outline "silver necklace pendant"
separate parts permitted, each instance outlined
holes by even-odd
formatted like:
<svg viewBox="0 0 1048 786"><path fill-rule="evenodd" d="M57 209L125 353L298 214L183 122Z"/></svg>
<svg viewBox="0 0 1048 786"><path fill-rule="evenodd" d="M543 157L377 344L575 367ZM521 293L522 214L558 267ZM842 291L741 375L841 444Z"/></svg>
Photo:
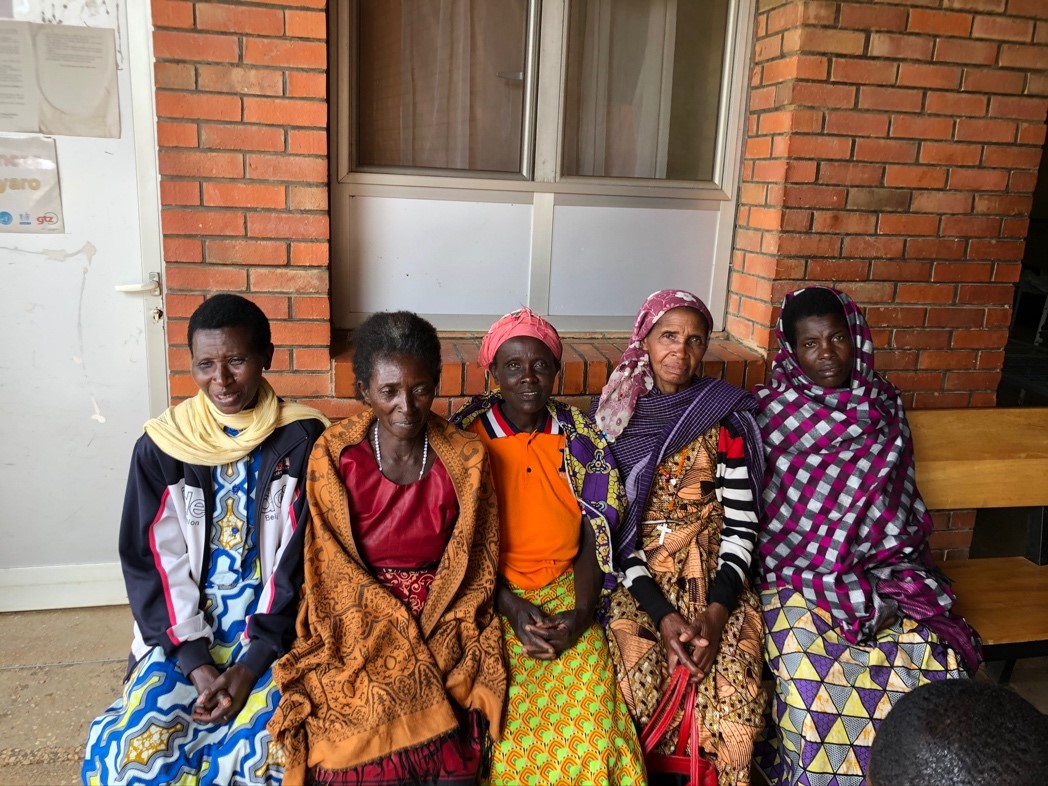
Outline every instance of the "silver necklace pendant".
<svg viewBox="0 0 1048 786"><path fill-rule="evenodd" d="M384 474L381 451L378 432L379 426L377 421L373 433L373 440L374 452L380 472ZM424 433L424 441L421 465L418 480L422 480L425 472L428 455L429 444L428 439L428 433Z"/></svg>

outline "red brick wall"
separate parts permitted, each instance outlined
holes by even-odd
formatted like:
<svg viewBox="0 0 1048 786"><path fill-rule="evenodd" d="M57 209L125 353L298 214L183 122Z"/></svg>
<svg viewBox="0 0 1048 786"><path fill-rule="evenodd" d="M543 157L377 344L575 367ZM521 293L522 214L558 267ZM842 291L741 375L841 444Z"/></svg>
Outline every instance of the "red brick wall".
<svg viewBox="0 0 1048 786"><path fill-rule="evenodd" d="M218 291L244 292L261 305L272 320L276 349L272 382L281 394L302 399L331 394L328 213L326 0L281 0L231 4L153 0L155 68L171 392L175 398L195 393L185 341L186 320L205 295Z"/></svg>
<svg viewBox="0 0 1048 786"><path fill-rule="evenodd" d="M773 346L772 328L782 294L809 280L837 283L867 308L879 350L878 364L906 392L908 405L992 405L1043 136L1048 78L1048 6L1041 0L926 0L842 3L811 0L758 0L753 73L727 325L729 335L764 352ZM184 340L185 319L209 291L244 291L260 302L273 319L277 346L274 380L282 394L320 401L334 415L340 407L330 352L328 217L326 0L262 0L232 3L153 0L158 122L172 396L193 392Z"/></svg>
<svg viewBox="0 0 1048 786"><path fill-rule="evenodd" d="M272 320L277 349L270 379L279 394L317 405L332 418L353 412L355 389L348 355L342 346L332 348L329 289L327 42L326 0L259 0L224 4L204 1L152 0L169 353L172 398L195 394L185 339L187 319L206 295L221 291L242 292L261 305ZM559 393L580 403L606 380L615 346L577 341L568 347ZM484 374L476 362L476 343L445 342L445 365L438 410L446 414L466 397L484 389ZM725 340L711 351L705 372L751 386L764 375L762 359Z"/></svg>
<svg viewBox="0 0 1048 786"><path fill-rule="evenodd" d="M729 335L764 353L773 347L772 329L782 295L808 281L836 283L866 307L878 348L878 364L901 389L912 407L993 405L1045 127L1048 87L1048 2L1044 0L924 0L846 3L817 0L757 0L754 60L727 322ZM345 353L331 347L329 287L326 0L258 0L230 3L152 0L172 396L193 394L185 342L186 319L207 293L228 290L244 292L262 305L273 321L277 350L272 381L280 394L315 403L334 417L351 411L352 376ZM561 388L568 397L594 392L608 372L614 340L569 346ZM448 342L440 411L483 387L483 375L471 357L472 345ZM750 386L764 371L762 359L725 340L707 372ZM965 555L974 523L971 512L938 513L933 548Z"/></svg>
<svg viewBox="0 0 1048 786"><path fill-rule="evenodd" d="M759 0L749 112L729 302L728 332L760 350L774 347L773 329L783 294L808 282L829 282L839 286L866 308L878 349L877 364L905 392L906 404L918 407L993 406L1000 372L1045 127L1048 87L1048 3L1043 0L912 0L908 2L834 2Z"/></svg>

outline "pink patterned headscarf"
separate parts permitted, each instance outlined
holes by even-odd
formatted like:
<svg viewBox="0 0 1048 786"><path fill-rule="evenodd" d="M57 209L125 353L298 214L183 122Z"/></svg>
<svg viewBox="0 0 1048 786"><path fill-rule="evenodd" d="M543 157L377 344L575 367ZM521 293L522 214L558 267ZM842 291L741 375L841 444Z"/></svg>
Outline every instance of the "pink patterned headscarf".
<svg viewBox="0 0 1048 786"><path fill-rule="evenodd" d="M712 316L702 300L690 292L674 289L656 291L646 299L636 317L629 345L603 389L595 415L596 423L605 433L609 442L613 442L623 432L633 415L638 399L653 388L654 378L648 353L642 343L658 320L668 311L678 308L691 308L701 313L710 331L714 326Z"/></svg>
<svg viewBox="0 0 1048 786"><path fill-rule="evenodd" d="M508 340L517 337L533 337L544 343L551 351L559 364L562 356L562 344L557 330L546 320L527 307L523 307L504 316L494 323L482 341L479 353L479 364L486 369L490 367L500 346Z"/></svg>

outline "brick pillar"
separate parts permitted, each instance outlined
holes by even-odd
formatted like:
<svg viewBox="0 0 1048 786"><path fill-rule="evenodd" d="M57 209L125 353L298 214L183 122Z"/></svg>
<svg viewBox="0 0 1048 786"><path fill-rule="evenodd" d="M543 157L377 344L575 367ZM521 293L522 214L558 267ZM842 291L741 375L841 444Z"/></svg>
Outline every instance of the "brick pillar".
<svg viewBox="0 0 1048 786"><path fill-rule="evenodd" d="M760 349L773 349L773 328L783 294L809 282L834 283L864 306L875 336L878 368L903 390L908 406L993 406L1001 370L1015 282L1018 278L1048 108L1048 3L1043 0L925 0L910 2L817 2L813 0L758 0L754 62L726 329L735 337Z"/></svg>
<svg viewBox="0 0 1048 786"><path fill-rule="evenodd" d="M270 379L280 394L300 399L331 394L328 215L326 0L267 0L251 6L153 0L156 93L171 393L177 399L197 391L188 373L189 356L185 341L186 319L207 294L222 291L242 292L259 304L271 319L277 349Z"/></svg>

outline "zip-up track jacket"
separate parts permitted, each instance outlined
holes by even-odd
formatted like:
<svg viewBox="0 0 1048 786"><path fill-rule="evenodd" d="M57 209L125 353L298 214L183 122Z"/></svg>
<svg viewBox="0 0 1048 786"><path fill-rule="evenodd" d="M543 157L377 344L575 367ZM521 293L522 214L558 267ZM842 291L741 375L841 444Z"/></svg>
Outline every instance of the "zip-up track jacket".
<svg viewBox="0 0 1048 786"><path fill-rule="evenodd" d="M135 622L132 656L137 663L154 645L162 648L166 656L175 658L182 673L187 676L200 665L213 664L209 649L214 637L203 612L214 499L211 467L186 464L163 453L147 434L135 443L120 527L119 548L126 587ZM256 484L256 529L264 584L255 614L250 617L243 637L249 641L237 661L259 677L286 649L293 635L299 589L303 581L303 540L308 509L303 487L309 452L325 426L318 420L300 420L277 429L262 443L259 475Z"/></svg>

